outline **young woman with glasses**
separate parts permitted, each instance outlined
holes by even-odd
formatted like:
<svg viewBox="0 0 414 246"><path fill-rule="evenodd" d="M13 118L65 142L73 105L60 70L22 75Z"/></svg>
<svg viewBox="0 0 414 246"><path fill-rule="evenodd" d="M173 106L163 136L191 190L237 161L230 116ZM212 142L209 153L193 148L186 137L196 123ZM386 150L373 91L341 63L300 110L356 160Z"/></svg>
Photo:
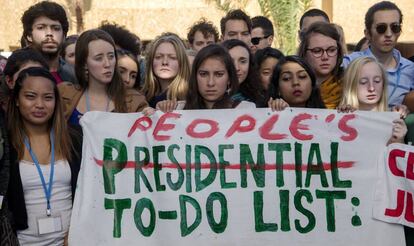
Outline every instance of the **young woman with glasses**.
<svg viewBox="0 0 414 246"><path fill-rule="evenodd" d="M328 109L333 109L338 106L342 93L342 81L341 83L342 72L341 65L343 57L343 48L340 40L340 36L336 28L332 24L321 22L313 23L306 32L298 50L298 55L306 60L310 64L316 75L316 83L320 90L322 99Z"/></svg>

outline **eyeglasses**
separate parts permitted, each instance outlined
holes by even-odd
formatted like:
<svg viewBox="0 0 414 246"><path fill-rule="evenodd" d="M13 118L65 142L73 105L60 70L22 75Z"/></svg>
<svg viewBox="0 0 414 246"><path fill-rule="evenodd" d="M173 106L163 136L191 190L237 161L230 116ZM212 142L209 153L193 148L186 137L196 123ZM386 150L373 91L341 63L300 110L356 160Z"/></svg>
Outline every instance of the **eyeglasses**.
<svg viewBox="0 0 414 246"><path fill-rule="evenodd" d="M268 36L261 37L257 37L251 38L251 43L254 45L258 45L262 39L265 39L269 37L271 35L266 35Z"/></svg>
<svg viewBox="0 0 414 246"><path fill-rule="evenodd" d="M311 49L307 49L307 51L310 51L312 55L316 58L319 58L323 56L324 52L326 52L327 56L332 57L336 56L338 52L338 47L334 46L331 46L326 49L320 48L321 47L316 47Z"/></svg>
<svg viewBox="0 0 414 246"><path fill-rule="evenodd" d="M385 23L380 23L382 24L379 24L375 27L378 34L383 34L387 31L388 27L389 26ZM394 34L397 34L401 32L401 25L397 23L392 23L389 25L391 30Z"/></svg>

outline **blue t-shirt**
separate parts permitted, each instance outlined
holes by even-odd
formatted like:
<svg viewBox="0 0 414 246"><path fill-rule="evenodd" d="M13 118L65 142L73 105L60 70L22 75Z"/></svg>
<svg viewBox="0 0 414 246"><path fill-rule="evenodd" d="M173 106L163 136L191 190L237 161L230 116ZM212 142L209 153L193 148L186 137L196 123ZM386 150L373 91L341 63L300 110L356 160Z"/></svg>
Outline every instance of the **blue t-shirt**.
<svg viewBox="0 0 414 246"><path fill-rule="evenodd" d="M81 113L75 108L70 117L68 121L69 124L72 125L79 125L79 122L80 118L84 115Z"/></svg>

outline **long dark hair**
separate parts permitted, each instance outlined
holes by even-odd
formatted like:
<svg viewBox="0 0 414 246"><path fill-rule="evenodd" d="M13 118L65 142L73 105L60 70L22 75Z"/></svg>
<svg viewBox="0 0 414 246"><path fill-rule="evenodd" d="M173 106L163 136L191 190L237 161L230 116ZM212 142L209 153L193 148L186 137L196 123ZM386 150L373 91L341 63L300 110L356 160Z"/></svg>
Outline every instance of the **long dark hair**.
<svg viewBox="0 0 414 246"><path fill-rule="evenodd" d="M256 51L255 56L255 63L258 68L260 68L261 64L269 57L277 59L279 61L283 59L284 58L284 54L279 50L274 48L269 47L265 47L267 48L261 49Z"/></svg>
<svg viewBox="0 0 414 246"><path fill-rule="evenodd" d="M66 53L66 49L69 45L74 44L76 44L76 42L79 36L77 35L71 35L67 37L66 37L65 41L62 43L61 54L60 54L63 59L65 58Z"/></svg>
<svg viewBox="0 0 414 246"><path fill-rule="evenodd" d="M134 54L129 51L124 49L117 49L118 58L120 59L124 57L127 57L133 60L135 63L137 67L137 75L134 84L133 88L139 90L141 86L140 68L140 65L138 61L136 56L132 55Z"/></svg>
<svg viewBox="0 0 414 246"><path fill-rule="evenodd" d="M9 138L12 145L16 150L19 159L22 159L24 154L24 139L28 134L27 130L24 124L17 102L19 95L24 83L29 83L30 77L42 77L48 79L53 86L55 101L54 113L48 123L48 128L49 130L53 128L55 132L54 136L56 153L69 161L71 151L73 148L66 121L63 112L63 106L57 88L55 79L49 71L44 68L36 67L31 67L21 71L17 79L10 98L8 108L8 125L11 137Z"/></svg>
<svg viewBox="0 0 414 246"><path fill-rule="evenodd" d="M306 108L326 108L321 98L319 89L316 85L316 78L314 72L308 64L304 59L300 57L295 55L290 55L292 56L287 56L277 64L273 72L270 85L270 96L273 98L281 98L279 86L279 81L283 65L289 62L293 62L298 64L305 69L309 76L311 80L312 91L310 96L306 103Z"/></svg>
<svg viewBox="0 0 414 246"><path fill-rule="evenodd" d="M253 57L248 46L243 41L235 39L230 39L232 40L227 40L222 43L222 46L229 50L235 47L240 46L247 50L249 54L249 69L248 74L245 80L239 86L239 92L241 93L250 100L255 103L257 107L262 107L266 105L264 92L265 90L261 84L258 74L258 70L255 65Z"/></svg>
<svg viewBox="0 0 414 246"><path fill-rule="evenodd" d="M89 85L89 81L86 75L86 65L87 59L89 52L89 43L96 40L101 40L105 41L109 43L113 46L116 58L115 70L111 81L107 87L107 92L110 98L114 101L115 107L115 112L126 112L127 108L125 102L125 90L117 67L117 57L116 50L114 42L112 38L109 34L104 31L97 29L94 29L83 32L80 36L77 41L75 51L75 71L77 79L79 83L84 91Z"/></svg>
<svg viewBox="0 0 414 246"><path fill-rule="evenodd" d="M234 106L234 102L231 99L231 95L237 90L238 86L238 80L236 71L231 57L227 51L221 46L216 44L212 44L205 47L198 52L194 60L191 72L189 83L189 87L186 99L186 104L184 109L205 109L207 108L204 102L204 100L199 92L197 78L197 73L199 69L203 62L209 58L214 58L218 59L223 62L228 73L230 85L228 94L227 92L222 99L214 104L213 108L231 108Z"/></svg>

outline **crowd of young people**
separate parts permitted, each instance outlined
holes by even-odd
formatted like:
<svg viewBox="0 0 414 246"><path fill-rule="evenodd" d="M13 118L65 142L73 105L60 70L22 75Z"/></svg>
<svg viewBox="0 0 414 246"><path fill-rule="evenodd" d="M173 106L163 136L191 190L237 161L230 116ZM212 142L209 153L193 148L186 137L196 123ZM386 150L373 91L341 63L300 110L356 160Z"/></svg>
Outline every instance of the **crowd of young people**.
<svg viewBox="0 0 414 246"><path fill-rule="evenodd" d="M395 46L401 32L402 12L395 4L387 1L377 3L369 8L365 18L365 36L368 46L362 51L347 54L343 35L323 11L315 9L305 12L300 21L298 55L286 55L271 47L275 34L271 21L263 16L251 18L241 10L232 10L220 21L221 37L213 23L203 19L193 25L188 32L188 45L175 33L162 33L154 39L141 57L141 42L137 35L115 24L103 23L100 27L67 37L69 23L63 7L53 2L44 1L31 6L22 16L23 30L22 49L13 52L4 67L0 89L0 135L2 139L0 149L0 245L61 245L66 242L77 177L80 167L82 139L79 120L87 111L128 112L141 112L150 115L159 110L165 112L181 109L270 108L277 111L290 107L336 109L341 112L360 110L379 111L398 111L402 118L394 122L389 142L403 142L408 129L403 119L414 107L414 63L402 57ZM45 225L52 223L61 225L51 228Z"/></svg>

